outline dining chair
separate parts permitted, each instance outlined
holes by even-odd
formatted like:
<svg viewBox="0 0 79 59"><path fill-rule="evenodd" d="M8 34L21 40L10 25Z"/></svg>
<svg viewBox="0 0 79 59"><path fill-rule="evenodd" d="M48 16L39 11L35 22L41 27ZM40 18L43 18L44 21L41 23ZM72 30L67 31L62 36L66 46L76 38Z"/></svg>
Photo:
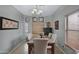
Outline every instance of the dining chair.
<svg viewBox="0 0 79 59"><path fill-rule="evenodd" d="M27 36L28 36L28 40L30 40L32 37L32 33L28 33Z"/></svg>
<svg viewBox="0 0 79 59"><path fill-rule="evenodd" d="M49 33L48 38L54 41L55 43L57 38L56 34ZM51 46L47 46L47 50L49 54L49 50L50 52L52 48Z"/></svg>
<svg viewBox="0 0 79 59"><path fill-rule="evenodd" d="M28 44L26 42L24 45L24 53L27 54L28 52Z"/></svg>
<svg viewBox="0 0 79 59"><path fill-rule="evenodd" d="M47 52L48 39L49 38L35 38L34 41L34 54L46 54Z"/></svg>

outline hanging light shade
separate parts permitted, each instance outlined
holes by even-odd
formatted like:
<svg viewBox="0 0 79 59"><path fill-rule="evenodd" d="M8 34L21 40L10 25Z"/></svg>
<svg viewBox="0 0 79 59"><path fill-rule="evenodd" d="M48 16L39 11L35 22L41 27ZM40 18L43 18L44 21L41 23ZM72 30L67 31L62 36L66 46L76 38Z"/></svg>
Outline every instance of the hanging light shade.
<svg viewBox="0 0 79 59"><path fill-rule="evenodd" d="M37 7L32 10L32 14L37 14L38 15L42 13L43 11L37 8L39 7L35 6Z"/></svg>
<svg viewBox="0 0 79 59"><path fill-rule="evenodd" d="M37 12L38 15L42 13L44 11L40 10Z"/></svg>

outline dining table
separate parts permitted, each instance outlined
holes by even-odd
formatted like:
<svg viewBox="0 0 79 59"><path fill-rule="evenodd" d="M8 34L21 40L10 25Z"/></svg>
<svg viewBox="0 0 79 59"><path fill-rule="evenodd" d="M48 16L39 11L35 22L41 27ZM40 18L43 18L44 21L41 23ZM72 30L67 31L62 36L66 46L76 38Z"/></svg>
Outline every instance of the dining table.
<svg viewBox="0 0 79 59"><path fill-rule="evenodd" d="M28 54L31 54L32 50L34 46L34 44L33 39L35 38L32 38L27 42L28 46ZM51 54L54 54L54 51L55 39L48 39L48 46L51 46Z"/></svg>

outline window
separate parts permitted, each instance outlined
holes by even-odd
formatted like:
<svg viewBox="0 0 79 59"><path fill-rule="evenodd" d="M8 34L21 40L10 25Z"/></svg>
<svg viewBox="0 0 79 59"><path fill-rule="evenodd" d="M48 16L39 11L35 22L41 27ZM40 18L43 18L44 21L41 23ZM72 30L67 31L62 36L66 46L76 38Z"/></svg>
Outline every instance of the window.
<svg viewBox="0 0 79 59"><path fill-rule="evenodd" d="M67 17L69 19L65 19L67 20L66 27L66 44L70 47L75 50L79 50L79 12L76 12L72 14Z"/></svg>

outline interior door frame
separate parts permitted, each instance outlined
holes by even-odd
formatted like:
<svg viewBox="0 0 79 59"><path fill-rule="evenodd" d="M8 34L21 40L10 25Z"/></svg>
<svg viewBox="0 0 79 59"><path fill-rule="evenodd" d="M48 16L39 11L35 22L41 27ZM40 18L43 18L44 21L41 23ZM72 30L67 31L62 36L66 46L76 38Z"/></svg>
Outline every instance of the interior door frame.
<svg viewBox="0 0 79 59"><path fill-rule="evenodd" d="M68 34L67 30L68 28L68 17L66 15L65 20L65 46L67 43L68 37L67 33Z"/></svg>

